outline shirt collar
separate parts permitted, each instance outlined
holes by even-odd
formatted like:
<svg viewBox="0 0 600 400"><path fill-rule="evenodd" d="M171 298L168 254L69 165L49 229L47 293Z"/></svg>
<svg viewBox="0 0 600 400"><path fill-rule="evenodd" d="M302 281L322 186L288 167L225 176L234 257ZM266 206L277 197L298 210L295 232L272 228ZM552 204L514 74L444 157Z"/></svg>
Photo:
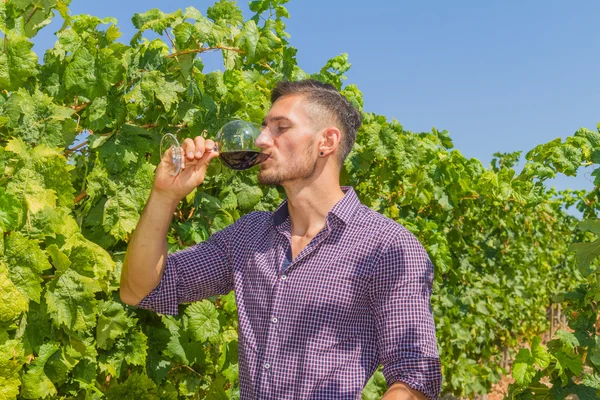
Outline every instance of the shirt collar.
<svg viewBox="0 0 600 400"><path fill-rule="evenodd" d="M330 217L333 216L346 225L349 224L356 210L360 204L360 202L353 188L349 186L342 186L341 189L344 193L343 198L339 200L329 212L327 216L327 221L330 222ZM289 219L289 213L286 198L273 213L273 223L275 226L279 226Z"/></svg>

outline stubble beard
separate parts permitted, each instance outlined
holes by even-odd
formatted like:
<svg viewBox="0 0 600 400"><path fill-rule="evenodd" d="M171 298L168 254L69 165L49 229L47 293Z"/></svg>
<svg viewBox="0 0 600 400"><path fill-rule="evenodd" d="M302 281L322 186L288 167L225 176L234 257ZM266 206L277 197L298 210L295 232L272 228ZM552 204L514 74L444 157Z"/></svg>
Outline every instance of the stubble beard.
<svg viewBox="0 0 600 400"><path fill-rule="evenodd" d="M300 157L294 158L293 162L289 162L282 165L275 165L270 167L270 169L261 169L258 174L258 180L260 184L272 186L282 185L286 183L310 179L314 175L317 164L317 159L312 160L312 149L314 140L309 143Z"/></svg>

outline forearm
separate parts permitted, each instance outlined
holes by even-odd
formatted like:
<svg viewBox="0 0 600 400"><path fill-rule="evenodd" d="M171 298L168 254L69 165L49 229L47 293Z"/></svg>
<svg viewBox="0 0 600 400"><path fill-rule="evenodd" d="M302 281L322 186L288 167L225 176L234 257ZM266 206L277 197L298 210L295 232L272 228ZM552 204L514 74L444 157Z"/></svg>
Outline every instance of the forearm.
<svg viewBox="0 0 600 400"><path fill-rule="evenodd" d="M398 382L392 385L384 395L381 400L428 400L421 392L411 389L408 385Z"/></svg>
<svg viewBox="0 0 600 400"><path fill-rule="evenodd" d="M120 295L123 302L132 305L136 305L159 284L165 266L168 251L166 238L172 217L178 202L165 196L153 191L141 216L133 235L130 240L122 268L120 288Z"/></svg>

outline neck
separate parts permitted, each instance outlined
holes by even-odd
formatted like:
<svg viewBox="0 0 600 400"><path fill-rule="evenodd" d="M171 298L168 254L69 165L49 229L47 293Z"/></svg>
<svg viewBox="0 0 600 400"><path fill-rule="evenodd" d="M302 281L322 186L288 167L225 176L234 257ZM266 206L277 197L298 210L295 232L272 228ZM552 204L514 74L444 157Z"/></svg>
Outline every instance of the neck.
<svg viewBox="0 0 600 400"><path fill-rule="evenodd" d="M288 201L288 208L293 236L313 237L325 226L327 213L343 198L344 194L339 185L339 176L334 176L330 179L326 179L321 175L318 180L310 180L299 182L288 183L284 185Z"/></svg>

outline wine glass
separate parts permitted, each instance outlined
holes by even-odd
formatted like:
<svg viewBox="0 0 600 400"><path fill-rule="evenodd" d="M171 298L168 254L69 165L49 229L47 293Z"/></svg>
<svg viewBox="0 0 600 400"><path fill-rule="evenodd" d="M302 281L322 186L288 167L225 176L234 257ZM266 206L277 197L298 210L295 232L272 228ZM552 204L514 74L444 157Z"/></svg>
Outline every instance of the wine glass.
<svg viewBox="0 0 600 400"><path fill-rule="evenodd" d="M234 120L222 126L219 130L216 136L215 150L219 152L219 157L224 165L235 170L245 170L257 165L266 160L269 156L261 152L261 150L256 144L256 140L264 128L259 125L243 120ZM176 175L180 172L183 161L183 151L174 135L168 133L163 136L160 145L160 151L163 158L168 163L167 172L172 175Z"/></svg>
<svg viewBox="0 0 600 400"><path fill-rule="evenodd" d="M224 125L217 134L216 150L219 151L221 161L228 167L235 170L245 170L259 164L267 159L268 155L261 152L261 150L256 144L256 140L263 130L261 126L253 123L241 120L234 120Z"/></svg>
<svg viewBox="0 0 600 400"><path fill-rule="evenodd" d="M179 144L178 140L172 133L167 133L163 135L160 144L160 153L162 158L166 163L166 169L167 173L173 176L178 175L181 170L183 163L183 151Z"/></svg>

